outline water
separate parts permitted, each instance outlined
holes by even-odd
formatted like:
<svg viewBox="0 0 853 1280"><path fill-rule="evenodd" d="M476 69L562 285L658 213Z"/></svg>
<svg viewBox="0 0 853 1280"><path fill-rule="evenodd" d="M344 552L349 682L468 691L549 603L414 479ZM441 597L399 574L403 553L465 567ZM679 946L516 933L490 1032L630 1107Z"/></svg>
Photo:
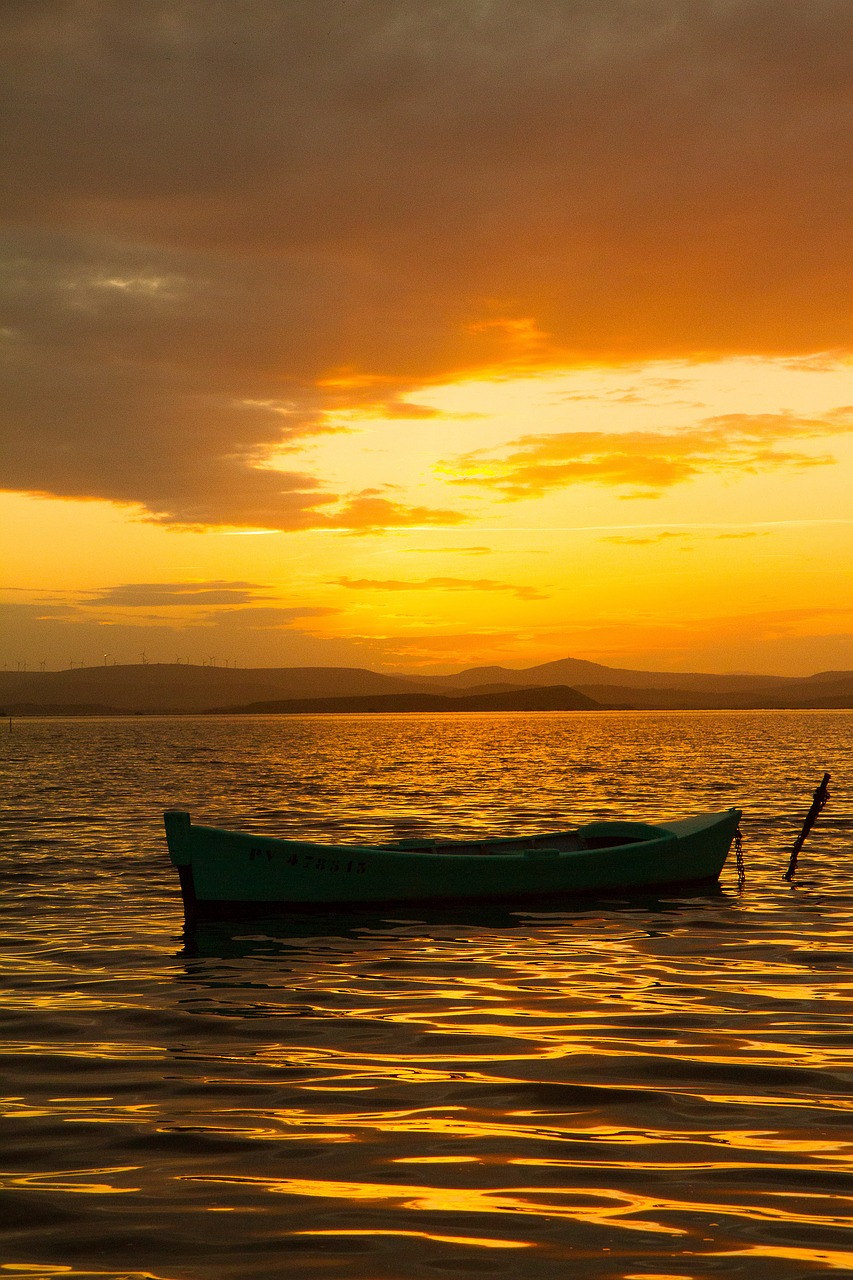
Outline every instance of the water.
<svg viewBox="0 0 853 1280"><path fill-rule="evenodd" d="M774 1280L853 1273L853 712L590 714L18 721L2 738L5 807L2 853L4 995L0 1047L0 1277L151 1277L167 1280L327 1277L331 1280L448 1280L472 1275L666 1280L718 1276ZM731 867L715 893L555 905L552 911L498 908L308 917L209 925L184 939L176 878L166 859L159 812L177 804L207 823L334 840L555 830L591 816L663 817L742 805L747 881L740 893ZM832 799L805 847L794 888L781 880L789 850L824 768L833 772Z"/></svg>

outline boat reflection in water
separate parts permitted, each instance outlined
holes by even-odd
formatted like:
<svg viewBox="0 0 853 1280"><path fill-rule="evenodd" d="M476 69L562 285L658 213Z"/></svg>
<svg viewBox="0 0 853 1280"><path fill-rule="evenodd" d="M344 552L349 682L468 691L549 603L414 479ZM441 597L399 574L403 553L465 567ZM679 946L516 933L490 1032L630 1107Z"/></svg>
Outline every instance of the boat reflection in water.
<svg viewBox="0 0 853 1280"><path fill-rule="evenodd" d="M310 910L285 908L270 912L186 921L177 955L184 958L259 959L297 955L303 946L310 953L318 939L350 943L353 957L374 936L390 936L395 938L454 937L462 944L473 932L485 930L509 935L537 933L558 935L570 928L574 933L604 915L614 915L637 928L645 927L655 937L663 922L685 925L705 906L738 908L739 896L715 881L673 888L664 894L639 890L626 894L554 894L546 905L532 902L527 909L515 908L503 902L425 903L414 907L396 903L382 909L368 906Z"/></svg>

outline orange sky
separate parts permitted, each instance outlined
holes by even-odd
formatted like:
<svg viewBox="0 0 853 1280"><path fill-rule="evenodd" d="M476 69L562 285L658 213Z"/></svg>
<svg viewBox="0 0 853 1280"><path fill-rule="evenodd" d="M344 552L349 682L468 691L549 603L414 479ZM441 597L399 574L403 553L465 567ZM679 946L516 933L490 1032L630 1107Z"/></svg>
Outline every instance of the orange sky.
<svg viewBox="0 0 853 1280"><path fill-rule="evenodd" d="M373 0L295 5L249 0L235 12L198 2L48 2L2 10L4 269L2 278L4 611L2 660L9 664L229 658L243 665L337 664L448 670L492 661L518 667L570 654L625 666L790 672L853 667L850 116L853 7L843 0L729 0L728 4L609 0Z"/></svg>

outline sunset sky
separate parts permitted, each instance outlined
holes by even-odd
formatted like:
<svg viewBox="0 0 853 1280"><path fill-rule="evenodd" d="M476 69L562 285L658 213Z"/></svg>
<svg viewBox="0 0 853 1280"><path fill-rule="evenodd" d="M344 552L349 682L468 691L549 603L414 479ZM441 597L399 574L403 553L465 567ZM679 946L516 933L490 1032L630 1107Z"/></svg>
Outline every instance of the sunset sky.
<svg viewBox="0 0 853 1280"><path fill-rule="evenodd" d="M491 662L518 668L570 655L618 666L792 674L853 667L853 224L852 213L853 3L846 0L10 0L0 8L4 254L0 327L4 585L0 659L11 669L150 660L448 671Z"/></svg>

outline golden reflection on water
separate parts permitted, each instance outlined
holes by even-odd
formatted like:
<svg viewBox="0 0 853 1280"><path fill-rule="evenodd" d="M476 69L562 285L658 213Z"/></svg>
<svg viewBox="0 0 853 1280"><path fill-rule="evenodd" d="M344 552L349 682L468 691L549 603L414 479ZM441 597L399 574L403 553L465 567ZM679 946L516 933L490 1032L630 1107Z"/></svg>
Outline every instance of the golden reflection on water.
<svg viewBox="0 0 853 1280"><path fill-rule="evenodd" d="M715 1252L708 1255L715 1257L780 1259L803 1262L808 1264L819 1265L853 1274L853 1252L831 1250L823 1248L807 1249L758 1244L743 1249Z"/></svg>
<svg viewBox="0 0 853 1280"><path fill-rule="evenodd" d="M178 1280L175 1276L170 1278L161 1273L156 1275L152 1272L122 1269L122 1272L86 1269L81 1270L69 1265L31 1264L19 1262L0 1263L0 1271L13 1275L42 1277L63 1276L78 1280Z"/></svg>
<svg viewBox="0 0 853 1280"><path fill-rule="evenodd" d="M47 1173L16 1175L0 1172L0 1188L9 1189L32 1189L76 1194L99 1195L126 1194L140 1191L140 1187L120 1187L108 1182L87 1180L96 1175L138 1173L138 1166L97 1169L69 1170Z"/></svg>
<svg viewBox="0 0 853 1280"><path fill-rule="evenodd" d="M671 1235L684 1235L684 1230L652 1220L625 1216L674 1207L645 1196L625 1193L605 1188L520 1187L505 1191L365 1182L332 1182L297 1179L229 1178L221 1179L191 1175L186 1181L237 1183L274 1194L311 1197L345 1201L389 1201L405 1210L423 1212L529 1215L571 1219L582 1222ZM572 1197L583 1203L573 1205L563 1203Z"/></svg>
<svg viewBox="0 0 853 1280"><path fill-rule="evenodd" d="M235 722L33 726L15 740L14 782L32 813L10 844L15 872L33 873L12 904L0 1055L9 1096L1 1103L3 1163L0 1210L18 1214L2 1274L172 1280L263 1280L270 1276L461 1278L473 1271L536 1280L567 1274L604 1280L804 1280L829 1270L853 1272L853 1008L851 806L842 778L853 775L853 717L624 717L471 720ZM468 913L259 921L201 928L186 947L157 814L177 803L218 824L329 838L491 832L564 826L569 793L573 817L661 816L661 800L672 814L744 802L748 880L741 894L728 871L720 893ZM790 831L779 798L797 785L793 765L817 779L830 747L846 763L792 891L780 881ZM122 764L122 733L136 744Z"/></svg>
<svg viewBox="0 0 853 1280"><path fill-rule="evenodd" d="M746 1096L742 1093L725 1094L705 1093L699 1095L706 1102L732 1107L742 1106L747 1099L750 1108L755 1107L786 1110L791 1107L795 1107L799 1110L825 1112L827 1108L827 1100L823 1097L806 1094L789 1093L784 1095L764 1095L749 1092ZM853 1111L853 1098L847 1098L835 1095L832 1099L832 1108L836 1111L846 1112Z"/></svg>
<svg viewBox="0 0 853 1280"><path fill-rule="evenodd" d="M533 1247L530 1242L490 1238L439 1234L434 1232L379 1228L375 1230L353 1229L348 1230L322 1229L295 1231L293 1235L326 1237L375 1236L395 1237L430 1240L437 1243L456 1244L477 1248L514 1249Z"/></svg>

